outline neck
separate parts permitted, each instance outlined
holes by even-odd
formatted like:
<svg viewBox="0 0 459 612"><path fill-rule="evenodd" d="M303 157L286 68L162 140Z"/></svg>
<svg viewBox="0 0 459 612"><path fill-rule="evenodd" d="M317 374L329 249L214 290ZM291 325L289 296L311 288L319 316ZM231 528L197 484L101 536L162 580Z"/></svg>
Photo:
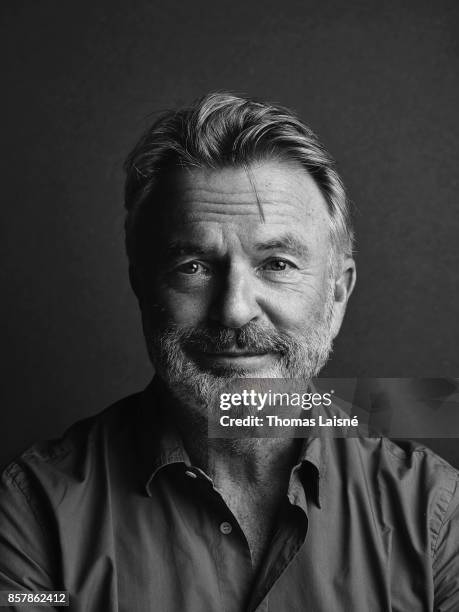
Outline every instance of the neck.
<svg viewBox="0 0 459 612"><path fill-rule="evenodd" d="M249 484L256 486L285 480L298 459L301 445L301 438L235 438L229 439L209 438L208 433L207 417L202 408L178 399L166 391L167 411L173 416L174 422L181 436L183 443L192 463L210 476L217 487L219 483L240 483L241 486Z"/></svg>
<svg viewBox="0 0 459 612"><path fill-rule="evenodd" d="M280 439L261 438L257 439L200 439L191 435L184 443L192 461L209 475L217 486L221 482L238 482L255 486L261 486L265 483L271 483L284 480L296 461L299 453L298 440L290 438Z"/></svg>

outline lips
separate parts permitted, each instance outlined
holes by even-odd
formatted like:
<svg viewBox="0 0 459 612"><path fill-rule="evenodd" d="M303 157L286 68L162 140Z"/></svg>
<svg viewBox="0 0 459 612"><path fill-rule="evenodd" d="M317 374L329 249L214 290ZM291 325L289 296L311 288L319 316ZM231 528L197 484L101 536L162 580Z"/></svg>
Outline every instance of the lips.
<svg viewBox="0 0 459 612"><path fill-rule="evenodd" d="M202 351L194 352L192 359L198 364L205 368L222 367L237 367L247 369L257 369L266 366L276 356L270 352L250 351L238 349L240 350L208 351Z"/></svg>
<svg viewBox="0 0 459 612"><path fill-rule="evenodd" d="M203 354L210 357L229 357L227 358L236 357L251 357L265 355L268 351L249 351L239 350L237 351L204 351Z"/></svg>

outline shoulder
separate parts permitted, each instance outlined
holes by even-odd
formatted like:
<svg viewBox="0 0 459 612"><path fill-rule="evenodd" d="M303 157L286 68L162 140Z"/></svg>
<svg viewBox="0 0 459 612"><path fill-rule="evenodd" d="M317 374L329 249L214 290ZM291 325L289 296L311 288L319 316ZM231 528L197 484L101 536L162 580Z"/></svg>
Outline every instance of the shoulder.
<svg viewBox="0 0 459 612"><path fill-rule="evenodd" d="M354 461L360 463L363 470L391 479L403 480L407 483L412 482L419 485L423 483L427 486L434 486L440 482L443 486L453 485L458 480L459 471L429 448L412 440L394 440L383 437L359 437L336 439L332 454L344 454L348 461Z"/></svg>
<svg viewBox="0 0 459 612"><path fill-rule="evenodd" d="M133 440L135 434L136 414L141 394L134 394L119 401L97 414L77 422L70 427L60 438L36 443L22 453L5 468L1 476L2 498L9 492L21 495L32 505L38 496L36 492L53 490L58 495L58 488L66 488L71 481L82 481L98 459L113 448Z"/></svg>
<svg viewBox="0 0 459 612"><path fill-rule="evenodd" d="M440 541L440 535L446 523L452 519L458 521L459 493L459 471L438 455L424 445L408 440L391 440L387 438L356 438L347 440L348 445L346 456L355 472L354 478L361 480L367 488L373 500L378 500L383 512L391 513L401 526L404 522L407 528L416 524L421 531L425 529L429 536L431 553L434 554Z"/></svg>
<svg viewBox="0 0 459 612"><path fill-rule="evenodd" d="M103 465L111 451L122 443L123 436L129 436L129 424L133 417L139 396L131 396L115 404L97 415L83 420L70 427L60 439L35 444L10 463L2 473L0 481L0 589L7 590L50 590L62 587L62 579L59 558L63 538L73 525L81 523L77 509L85 509L89 492L97 491L103 477Z"/></svg>
<svg viewBox="0 0 459 612"><path fill-rule="evenodd" d="M445 505L446 502L451 501L457 489L459 478L459 471L429 448L416 442L407 440L392 440L383 437L380 449L381 457L381 465L385 468L388 477L396 478L400 482L406 484L409 489L416 487L426 492L432 492L432 496Z"/></svg>

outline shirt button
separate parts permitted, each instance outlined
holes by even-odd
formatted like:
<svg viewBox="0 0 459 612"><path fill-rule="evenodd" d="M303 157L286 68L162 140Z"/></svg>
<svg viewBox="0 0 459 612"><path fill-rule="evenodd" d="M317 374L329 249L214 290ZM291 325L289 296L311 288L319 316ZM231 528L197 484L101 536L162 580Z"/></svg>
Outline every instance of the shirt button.
<svg viewBox="0 0 459 612"><path fill-rule="evenodd" d="M220 530L222 534L227 535L231 533L232 531L232 527L230 523L228 522L222 522L220 525Z"/></svg>
<svg viewBox="0 0 459 612"><path fill-rule="evenodd" d="M197 478L197 475L193 472L189 470L188 470L184 472L186 473L185 474L190 477L193 478Z"/></svg>

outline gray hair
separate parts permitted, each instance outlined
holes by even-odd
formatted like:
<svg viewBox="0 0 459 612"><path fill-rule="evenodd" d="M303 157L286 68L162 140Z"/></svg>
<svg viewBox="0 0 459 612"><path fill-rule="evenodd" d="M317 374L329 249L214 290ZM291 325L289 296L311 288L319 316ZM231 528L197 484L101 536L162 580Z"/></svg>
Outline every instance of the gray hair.
<svg viewBox="0 0 459 612"><path fill-rule="evenodd" d="M133 268L139 261L139 221L143 214L156 205L155 200L158 194L161 177L174 168L202 168L217 169L230 166L247 167L253 162L267 160L289 161L299 163L314 179L327 204L330 220L330 237L335 256L351 256L353 251L354 239L350 207L343 184L335 168L334 161L311 129L307 126L289 109L224 92L214 92L203 97L190 106L162 114L140 139L126 160L125 206L127 213L125 224L127 254Z"/></svg>

